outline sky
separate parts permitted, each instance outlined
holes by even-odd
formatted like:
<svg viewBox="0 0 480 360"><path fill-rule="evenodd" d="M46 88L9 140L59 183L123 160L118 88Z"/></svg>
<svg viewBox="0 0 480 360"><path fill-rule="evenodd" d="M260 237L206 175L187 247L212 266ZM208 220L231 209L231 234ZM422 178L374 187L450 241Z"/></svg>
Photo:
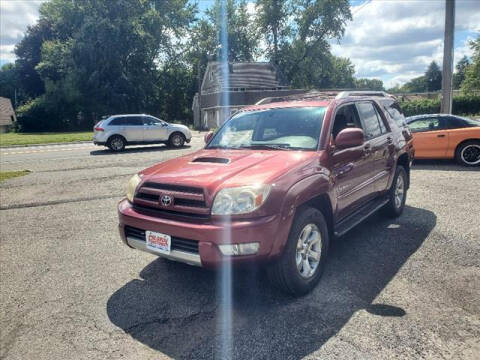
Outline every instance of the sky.
<svg viewBox="0 0 480 360"><path fill-rule="evenodd" d="M347 24L345 35L340 42L332 41L332 53L338 56L349 57L355 66L357 77L376 78L382 79L387 88L403 83L424 73L429 63L434 60L441 65L443 54L443 37L445 0L351 0L353 20ZM0 0L0 65L16 59L12 52L16 43L20 41L28 25L34 24L38 18L38 8L43 0ZM463 55L472 56L467 42L480 34L480 0L456 0L455 49L455 64ZM214 0L198 0L200 12L211 6ZM253 0L250 8L254 9Z"/></svg>

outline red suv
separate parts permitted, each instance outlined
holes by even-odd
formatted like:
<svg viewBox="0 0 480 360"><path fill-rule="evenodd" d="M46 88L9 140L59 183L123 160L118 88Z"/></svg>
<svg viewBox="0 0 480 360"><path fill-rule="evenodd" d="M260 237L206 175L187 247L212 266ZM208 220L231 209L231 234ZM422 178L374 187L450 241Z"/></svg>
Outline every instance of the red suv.
<svg viewBox="0 0 480 360"><path fill-rule="evenodd" d="M205 148L197 152L158 164L142 171L129 181L126 199L119 203L120 234L126 245L170 259L209 268L225 263L261 262L266 265L270 279L284 290L294 294L303 294L311 290L321 278L331 238L345 233L380 208L390 216L399 216L404 208L413 153L410 131L398 119L402 116L394 99L385 93L343 92L339 94L315 93L296 98L272 99L244 109L232 117L214 134L207 134Z"/></svg>

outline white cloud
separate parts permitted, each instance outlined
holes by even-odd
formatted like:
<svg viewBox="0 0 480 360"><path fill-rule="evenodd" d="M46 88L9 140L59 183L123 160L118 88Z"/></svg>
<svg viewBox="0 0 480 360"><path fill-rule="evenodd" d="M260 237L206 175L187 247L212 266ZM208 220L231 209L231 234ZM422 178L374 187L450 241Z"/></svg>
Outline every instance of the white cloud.
<svg viewBox="0 0 480 360"><path fill-rule="evenodd" d="M0 63L2 63L14 61L15 57L13 51L15 44L19 42L23 37L28 25L33 25L38 18L38 9L41 3L46 0L0 0Z"/></svg>
<svg viewBox="0 0 480 360"><path fill-rule="evenodd" d="M332 50L335 55L349 57L356 68L356 76L370 78L374 77L381 78L387 87L406 82L412 78L423 74L429 63L434 60L441 64L443 56L444 0L398 1L386 1L375 0L352 7L353 19L347 26L345 36L339 44L332 44ZM456 35L464 33L471 34L480 30L480 8L478 0L456 0ZM455 49L455 62L464 55L470 56L471 52L466 44L462 44Z"/></svg>

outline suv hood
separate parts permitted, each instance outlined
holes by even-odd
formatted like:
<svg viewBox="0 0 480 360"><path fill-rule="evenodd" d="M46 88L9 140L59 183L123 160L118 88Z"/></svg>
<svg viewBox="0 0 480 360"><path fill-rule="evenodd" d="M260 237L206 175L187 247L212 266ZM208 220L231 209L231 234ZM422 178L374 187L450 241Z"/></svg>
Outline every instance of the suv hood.
<svg viewBox="0 0 480 360"><path fill-rule="evenodd" d="M205 149L194 153L160 163L141 172L146 180L159 183L182 185L203 188L210 194L214 194L221 188L255 184L260 183L272 183L275 179L318 155L316 151L250 150L213 150Z"/></svg>

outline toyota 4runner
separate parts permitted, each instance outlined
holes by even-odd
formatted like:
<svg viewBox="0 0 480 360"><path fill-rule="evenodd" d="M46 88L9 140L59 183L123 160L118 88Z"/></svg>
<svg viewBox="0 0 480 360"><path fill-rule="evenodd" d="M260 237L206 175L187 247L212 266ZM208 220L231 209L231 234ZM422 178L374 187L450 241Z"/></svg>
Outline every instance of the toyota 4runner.
<svg viewBox="0 0 480 360"><path fill-rule="evenodd" d="M394 98L385 93L344 92L337 94L319 93L280 99L267 99L234 115L214 134L206 134L206 147L197 152L158 164L142 171L128 182L127 197L118 204L120 235L126 245L170 259L213 269L226 262L233 263L260 262L266 265L269 278L282 289L293 294L305 294L314 287L322 275L331 238L341 236L379 209L392 217L399 216L403 210L410 181L410 168L414 153L409 130L403 125L403 116Z"/></svg>

